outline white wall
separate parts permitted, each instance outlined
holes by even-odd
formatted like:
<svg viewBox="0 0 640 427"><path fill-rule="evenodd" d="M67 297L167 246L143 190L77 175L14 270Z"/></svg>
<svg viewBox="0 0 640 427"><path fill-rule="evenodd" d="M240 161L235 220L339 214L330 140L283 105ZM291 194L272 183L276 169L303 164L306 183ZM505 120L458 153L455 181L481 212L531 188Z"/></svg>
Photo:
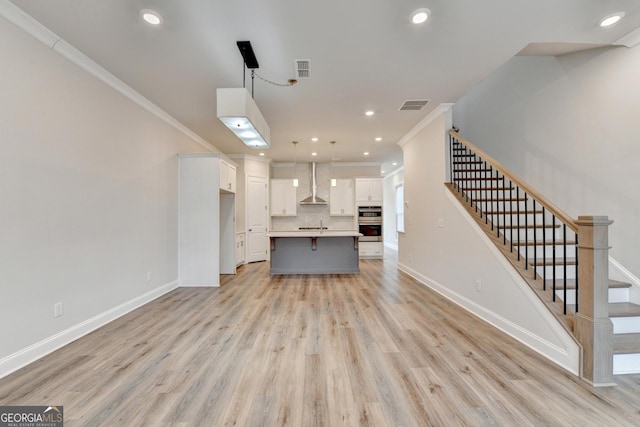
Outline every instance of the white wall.
<svg viewBox="0 0 640 427"><path fill-rule="evenodd" d="M461 99L454 107L454 122L464 136L532 185L559 207L575 218L580 215L606 215L615 221L610 230L611 256L634 275L640 278L640 192L637 179L640 151L640 46L630 49L625 47L605 48L558 57L515 57Z"/></svg>
<svg viewBox="0 0 640 427"><path fill-rule="evenodd" d="M451 125L451 111L443 108L431 114L416 132L412 132L402 143L404 168L405 224L406 233L399 235L399 268L563 366L572 372L578 373L578 347L574 340L557 322L527 285L514 270L444 186L445 175L447 132ZM476 282L481 281L480 291Z"/></svg>
<svg viewBox="0 0 640 427"><path fill-rule="evenodd" d="M201 145L13 25L0 18L0 171L0 341L0 372L1 376L123 310L169 290L177 285L177 153L205 151ZM64 315L54 319L53 308L56 302L64 302Z"/></svg>

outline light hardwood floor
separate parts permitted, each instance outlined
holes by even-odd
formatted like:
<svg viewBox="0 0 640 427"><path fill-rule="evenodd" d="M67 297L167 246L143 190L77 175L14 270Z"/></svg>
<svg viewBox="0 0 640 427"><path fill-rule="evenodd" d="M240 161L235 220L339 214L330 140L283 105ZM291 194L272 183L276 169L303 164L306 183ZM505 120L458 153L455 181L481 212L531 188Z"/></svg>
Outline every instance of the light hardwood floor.
<svg viewBox="0 0 640 427"><path fill-rule="evenodd" d="M392 256L384 260L362 260L360 275L269 276L267 263L244 265L236 276L225 276L221 288L180 288L11 375L0 380L0 405L64 404L65 426L281 426L358 426L456 426L611 426L640 424L640 376L616 377L619 387L595 389L398 271Z"/></svg>

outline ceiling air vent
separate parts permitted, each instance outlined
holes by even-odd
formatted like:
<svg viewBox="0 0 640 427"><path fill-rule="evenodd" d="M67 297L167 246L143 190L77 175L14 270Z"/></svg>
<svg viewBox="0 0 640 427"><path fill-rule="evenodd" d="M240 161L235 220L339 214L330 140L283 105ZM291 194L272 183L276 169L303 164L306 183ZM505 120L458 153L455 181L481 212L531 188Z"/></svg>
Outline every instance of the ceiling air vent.
<svg viewBox="0 0 640 427"><path fill-rule="evenodd" d="M399 109L399 111L419 111L423 109L427 104L430 100L406 100Z"/></svg>
<svg viewBox="0 0 640 427"><path fill-rule="evenodd" d="M310 60L306 59L296 59L295 62L295 66L296 78L299 79L303 79L310 78Z"/></svg>

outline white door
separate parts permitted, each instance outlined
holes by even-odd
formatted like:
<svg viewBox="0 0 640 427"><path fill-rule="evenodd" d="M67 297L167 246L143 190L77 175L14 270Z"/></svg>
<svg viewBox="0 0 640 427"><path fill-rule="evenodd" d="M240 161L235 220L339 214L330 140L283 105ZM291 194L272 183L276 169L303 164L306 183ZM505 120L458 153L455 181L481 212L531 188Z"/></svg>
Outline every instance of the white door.
<svg viewBox="0 0 640 427"><path fill-rule="evenodd" d="M268 246L267 229L268 218L267 203L268 197L267 178L249 176L247 183L247 202L246 206L247 218L247 226L246 252L247 262L254 262L267 260L267 250Z"/></svg>

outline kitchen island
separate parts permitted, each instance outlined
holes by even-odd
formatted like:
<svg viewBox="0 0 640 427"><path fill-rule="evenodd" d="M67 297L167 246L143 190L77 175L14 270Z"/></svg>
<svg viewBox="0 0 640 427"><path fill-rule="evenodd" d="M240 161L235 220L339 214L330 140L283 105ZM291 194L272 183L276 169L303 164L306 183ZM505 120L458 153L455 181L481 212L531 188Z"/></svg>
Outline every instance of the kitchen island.
<svg viewBox="0 0 640 427"><path fill-rule="evenodd" d="M271 261L270 274L328 274L359 273L358 241L361 234L353 230L302 230L298 231L273 231L269 233L271 254Z"/></svg>

